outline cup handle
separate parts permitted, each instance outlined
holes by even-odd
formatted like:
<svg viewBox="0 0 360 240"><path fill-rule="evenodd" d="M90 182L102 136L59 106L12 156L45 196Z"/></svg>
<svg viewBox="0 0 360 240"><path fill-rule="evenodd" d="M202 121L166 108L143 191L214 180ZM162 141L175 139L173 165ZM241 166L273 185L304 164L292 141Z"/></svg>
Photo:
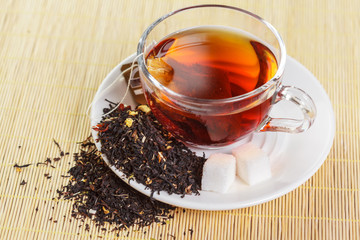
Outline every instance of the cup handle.
<svg viewBox="0 0 360 240"><path fill-rule="evenodd" d="M265 118L262 123L258 126L257 131L272 131L279 132L296 133L300 133L305 131L310 128L314 121L316 116L316 108L314 103L311 97L307 93L300 89L292 86L282 86L280 90L277 94L275 99L275 103L280 101L285 100L295 103L301 110L305 118L298 120L299 119L283 118L273 118L268 115Z"/></svg>

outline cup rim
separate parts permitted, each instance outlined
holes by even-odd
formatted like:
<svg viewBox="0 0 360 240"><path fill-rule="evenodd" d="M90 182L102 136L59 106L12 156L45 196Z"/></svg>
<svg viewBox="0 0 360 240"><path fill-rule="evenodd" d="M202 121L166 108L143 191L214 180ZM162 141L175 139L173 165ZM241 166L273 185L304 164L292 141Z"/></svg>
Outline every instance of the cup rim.
<svg viewBox="0 0 360 240"><path fill-rule="evenodd" d="M259 16L253 13L243 9L231 6L218 4L204 4L200 5L195 5L175 10L164 15L159 18L151 24L148 27L143 33L139 41L137 48L137 56L141 56L138 59L139 68L143 73L151 82L154 86L167 94L167 96L173 97L179 100L195 103L204 104L208 105L211 104L227 103L231 103L246 99L254 96L264 92L271 87L276 84L283 74L285 68L286 58L286 50L285 45L280 35L276 29L268 22ZM171 16L176 14L190 9L199 8L206 8L204 7L224 8L233 10L241 12L250 16L254 18L262 23L273 33L279 44L280 50L280 63L278 64L278 68L274 76L268 81L264 84L257 88L251 91L244 94L228 98L220 99L208 99L192 97L186 95L180 94L170 89L163 85L152 76L146 67L144 54L146 39L150 32L160 23Z"/></svg>

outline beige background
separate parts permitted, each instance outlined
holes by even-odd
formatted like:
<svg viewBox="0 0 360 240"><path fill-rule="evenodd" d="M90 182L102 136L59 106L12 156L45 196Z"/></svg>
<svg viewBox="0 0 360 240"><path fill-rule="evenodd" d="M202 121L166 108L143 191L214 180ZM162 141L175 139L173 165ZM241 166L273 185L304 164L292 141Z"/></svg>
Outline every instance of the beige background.
<svg viewBox="0 0 360 240"><path fill-rule="evenodd" d="M217 1L153 0L142 1L100 0L1 0L0 5L0 232L0 239L83 239L94 238L112 239L116 236L112 232L102 233L88 219L85 223L90 223L90 232L85 231L80 221L69 222L69 214L72 204L67 201L52 202L56 189L68 180L59 176L66 173L73 161L70 157L56 165L56 169L31 166L18 173L13 167L14 163L24 164L43 161L49 156L57 156L58 151L51 139L56 139L64 149L72 154L78 150L76 143L85 139L89 134L89 120L85 113L98 87L108 72L124 58L135 51L141 32L155 19L172 10L189 5ZM242 1L228 0L221 3L240 7L256 13L273 24L278 30L286 43L288 54L296 59L313 72L327 92L332 102L336 118L336 134L333 148L320 170L302 186L280 198L258 206L230 211L198 211L178 209L174 219L164 226L151 225L146 234L130 229L129 236L122 239L172 239L170 234L179 239L190 239L189 228L194 229L193 239L360 239L360 162L359 145L360 123L360 67L360 1L352 0L287 1L283 0ZM48 180L43 176L47 172L53 177ZM26 186L19 185L22 180L28 181ZM58 222L49 221L50 217Z"/></svg>

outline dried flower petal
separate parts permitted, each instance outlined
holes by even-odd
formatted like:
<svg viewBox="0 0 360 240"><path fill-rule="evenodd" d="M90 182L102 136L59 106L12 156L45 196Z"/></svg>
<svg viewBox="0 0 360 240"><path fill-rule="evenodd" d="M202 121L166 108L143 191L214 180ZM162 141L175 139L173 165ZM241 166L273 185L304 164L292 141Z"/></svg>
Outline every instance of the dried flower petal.
<svg viewBox="0 0 360 240"><path fill-rule="evenodd" d="M150 106L144 105L140 105L136 108L144 112L144 113L148 113L152 110L148 107Z"/></svg>
<svg viewBox="0 0 360 240"><path fill-rule="evenodd" d="M130 128L131 127L133 123L133 119L129 118L128 117L125 121L125 125Z"/></svg>

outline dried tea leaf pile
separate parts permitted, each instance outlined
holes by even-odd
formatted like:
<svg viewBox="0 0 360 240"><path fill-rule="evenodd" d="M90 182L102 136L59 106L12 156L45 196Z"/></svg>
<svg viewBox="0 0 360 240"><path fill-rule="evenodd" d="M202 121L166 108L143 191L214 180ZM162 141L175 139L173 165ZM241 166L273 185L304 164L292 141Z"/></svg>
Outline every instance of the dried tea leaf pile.
<svg viewBox="0 0 360 240"><path fill-rule="evenodd" d="M140 228L155 222L165 223L165 220L172 217L172 207L166 204L153 200L131 188L113 173L110 168L106 165L91 138L89 138L81 144L80 153L74 154L75 166L69 170L70 175L70 181L68 185L57 191L60 198L69 199L73 199L74 203L72 213L73 217L78 218L91 217L98 225L102 225L106 222L117 225L114 230L121 230L137 224Z"/></svg>
<svg viewBox="0 0 360 240"><path fill-rule="evenodd" d="M203 166L206 159L198 156L182 143L174 138L170 133L166 131L153 115L148 106L144 105L140 105L134 110L121 104L116 111L112 112L104 119L94 129L98 131L102 147L101 151L108 158L109 162L125 174L129 179L133 179L151 189L152 193L160 191L165 191L172 195L173 193L182 195L194 193L198 194L201 187L201 178ZM104 109L104 113L108 113L110 109ZM110 103L110 108L114 107L114 103Z"/></svg>
<svg viewBox="0 0 360 240"><path fill-rule="evenodd" d="M106 155L110 162L123 172L130 179L134 179L150 188L152 192L159 191L184 195L193 193L198 194L201 184L201 175L205 158L197 156L182 143L178 141L160 125L146 105L140 105L134 110L121 104L118 109L110 114L98 125L94 128L99 134L99 139L102 144L102 153ZM114 230L120 230L135 225L142 227L147 226L154 222L164 223L167 219L172 218L174 207L154 200L138 192L124 182L116 175L112 171L103 160L92 139L92 137L81 143L80 153L74 154L75 166L69 170L70 182L60 190L58 190L59 198L70 199L74 200L72 216L76 218L90 217L100 226L106 222L117 225ZM111 103L109 109L103 109L106 114L115 104Z"/></svg>

